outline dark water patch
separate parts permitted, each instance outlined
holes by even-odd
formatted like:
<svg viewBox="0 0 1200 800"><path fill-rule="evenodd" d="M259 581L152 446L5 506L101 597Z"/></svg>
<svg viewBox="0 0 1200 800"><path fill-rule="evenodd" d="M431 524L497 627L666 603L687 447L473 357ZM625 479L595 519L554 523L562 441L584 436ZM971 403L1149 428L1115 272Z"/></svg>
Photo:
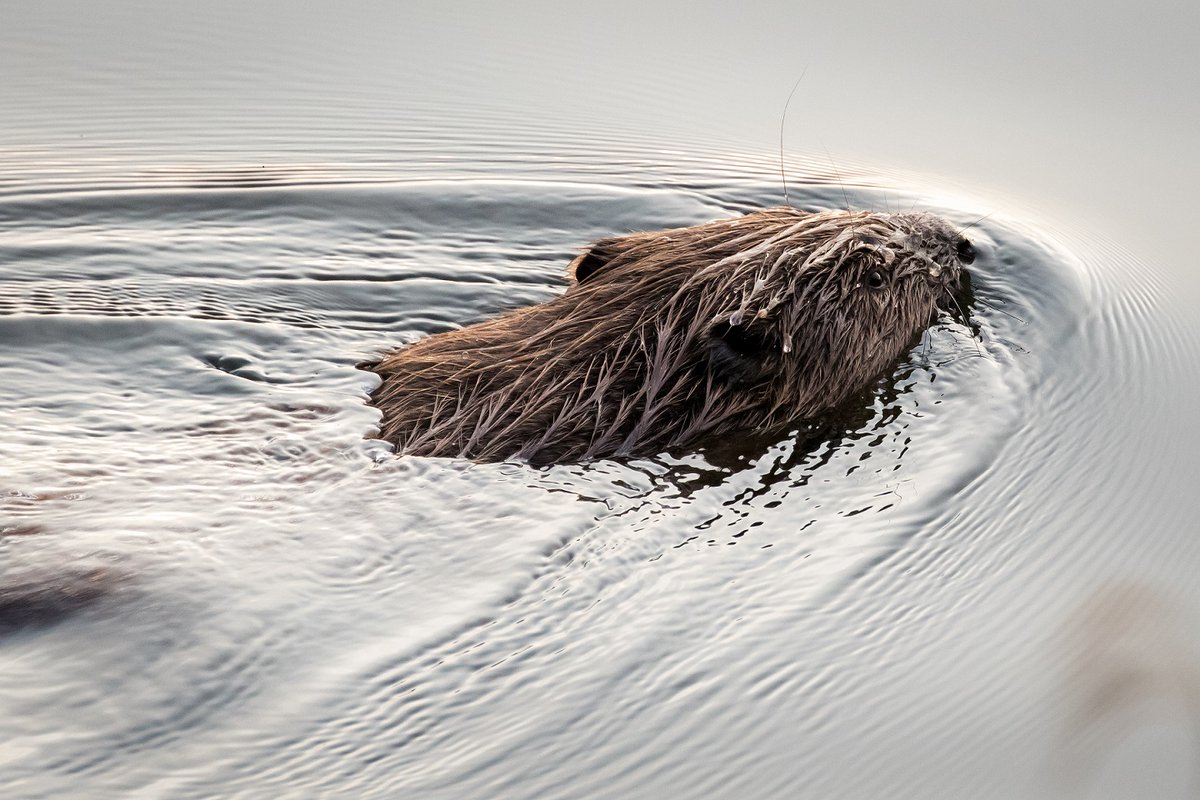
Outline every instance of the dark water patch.
<svg viewBox="0 0 1200 800"><path fill-rule="evenodd" d="M47 627L61 622L103 604L111 608L113 603L123 595L127 595L133 583L131 575L119 569L94 568L75 570L31 570L14 574L10 569L0 575L0 637L6 637L22 631ZM25 534L42 531L24 530Z"/></svg>

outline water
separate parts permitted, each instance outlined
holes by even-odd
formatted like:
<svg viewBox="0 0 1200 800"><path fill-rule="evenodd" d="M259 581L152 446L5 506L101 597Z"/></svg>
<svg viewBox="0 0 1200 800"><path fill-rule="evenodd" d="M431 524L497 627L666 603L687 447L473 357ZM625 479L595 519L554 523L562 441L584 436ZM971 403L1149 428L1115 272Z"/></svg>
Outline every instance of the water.
<svg viewBox="0 0 1200 800"><path fill-rule="evenodd" d="M1109 108L1136 85L1168 97L1195 66L1169 25L1152 43L1110 11L1067 39L1029 37L1022 18L1059 31L1055 13L965 19L974 59L961 58L969 39L950 37L944 57L920 44L946 41L924 17L867 19L780 7L700 18L650 10L631 27L620 9L481 8L459 18L421 9L129 4L1 6L0 247L0 779L6 797L1187 797L1196 792L1198 707L1195 376L1187 234L1168 212L1193 186L1196 161L1180 149L1194 109ZM364 402L376 379L353 365L383 349L561 292L564 265L588 240L625 231L700 222L780 201L776 116L806 57L810 66L792 109L787 166L793 203L807 207L925 208L972 228L975 332L946 320L845 420L814 443L793 436L749 452L536 468L396 457L368 437L379 416ZM1154 55L1142 67L1155 80L1089 78L1094 104L1060 120L1068 89L1034 79L1026 60L1074 76L1114 39ZM1047 129L1099 121L1085 149L1047 149ZM1127 178L1138 169L1146 215L1129 215ZM1131 144L1133 114L1163 147ZM1035 57L1004 56L1008 41L1028 42Z"/></svg>

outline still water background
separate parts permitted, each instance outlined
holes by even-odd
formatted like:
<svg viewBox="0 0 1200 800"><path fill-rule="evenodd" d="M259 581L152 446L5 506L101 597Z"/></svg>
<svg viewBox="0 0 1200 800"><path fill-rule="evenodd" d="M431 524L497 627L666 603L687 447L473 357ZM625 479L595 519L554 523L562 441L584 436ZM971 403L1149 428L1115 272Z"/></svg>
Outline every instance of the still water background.
<svg viewBox="0 0 1200 800"><path fill-rule="evenodd" d="M1102 8L846 4L514 5L71 3L0 3L0 785L5 797L566 797L1194 797L1200 782L1200 592L1197 577L1196 262L1188 214L1197 180L1196 10L1179 4ZM791 200L799 206L934 210L969 228L980 249L972 330L947 319L822 443L803 448L795 437L732 459L704 455L548 469L395 457L369 436L378 415L363 402L375 380L353 364L382 349L561 292L563 267L579 246L601 235L702 221L782 201L777 147L783 99L802 72L785 131Z"/></svg>

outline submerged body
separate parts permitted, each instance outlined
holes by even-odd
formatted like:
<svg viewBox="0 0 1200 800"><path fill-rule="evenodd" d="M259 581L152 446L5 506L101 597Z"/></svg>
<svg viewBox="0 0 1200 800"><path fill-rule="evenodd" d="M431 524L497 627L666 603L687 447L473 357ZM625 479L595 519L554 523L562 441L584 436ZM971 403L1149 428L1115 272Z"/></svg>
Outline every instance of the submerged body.
<svg viewBox="0 0 1200 800"><path fill-rule="evenodd" d="M936 318L960 286L961 266L974 260L974 248L948 223L932 215L836 211L813 213L782 206L700 225L599 240L570 263L568 291L554 299L454 331L427 337L365 366L383 378L371 400L383 413L379 437L394 443L400 453L493 461L516 457L538 464L651 454L693 445L705 437L775 430L835 407L877 379Z"/></svg>

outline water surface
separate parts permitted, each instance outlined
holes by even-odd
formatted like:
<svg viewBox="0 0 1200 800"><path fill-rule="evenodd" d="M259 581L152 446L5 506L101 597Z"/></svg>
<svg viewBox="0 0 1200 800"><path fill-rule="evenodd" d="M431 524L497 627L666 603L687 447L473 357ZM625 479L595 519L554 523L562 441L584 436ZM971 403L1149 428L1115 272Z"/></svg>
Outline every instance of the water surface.
<svg viewBox="0 0 1200 800"><path fill-rule="evenodd" d="M973 22L976 62L923 48L885 44L886 16L854 29L828 12L759 11L737 22L649 13L642 29L626 30L619 11L520 9L500 20L487 8L454 23L427 9L190 8L131 2L101 11L76 4L4 8L0 197L0 776L7 797L1185 797L1195 790L1198 678L1193 399L1196 328L1184 312L1191 275L1171 255L1180 233L1159 213L1186 190L1196 161L1171 149L1187 122L1185 111L1089 107L1080 113L1112 122L1091 146L1157 159L1148 211L1115 228L1107 220L1132 194L1116 161L1098 182L1109 191L1078 206L1061 189L1104 158L985 145L1039 139L1066 94L1000 54L1008 36L1053 66L1095 54ZM946 318L849 414L814 440L799 433L755 450L537 469L395 456L369 437L379 416L364 402L376 379L353 365L381 350L561 292L566 262L591 239L634 230L696 223L781 202L776 117L794 77L778 45L787 31L802 31L813 67L790 114L789 198L804 208L927 209L968 227L978 247L970 328ZM1164 94L1190 65L1168 30L1146 69ZM1162 148L1150 152L1123 137L1136 113ZM934 25L909 20L908 42L939 39ZM1090 86L1102 98L1126 97L1102 72ZM1102 41L1124 22L1101 12L1094 21ZM990 62L1014 67L1003 86L985 77ZM999 114L1017 95L1032 98L1024 115ZM704 59L726 42L740 66ZM864 104L862 87L887 67L889 76ZM896 119L884 137L859 117Z"/></svg>

